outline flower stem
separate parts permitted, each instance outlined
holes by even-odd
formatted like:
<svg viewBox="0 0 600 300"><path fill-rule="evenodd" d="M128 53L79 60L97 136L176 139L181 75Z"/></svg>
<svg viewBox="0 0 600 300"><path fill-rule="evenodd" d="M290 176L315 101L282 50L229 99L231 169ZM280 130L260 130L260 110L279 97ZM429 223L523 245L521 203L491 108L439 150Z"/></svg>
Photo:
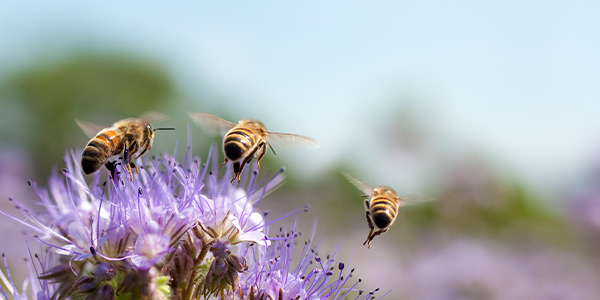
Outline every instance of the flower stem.
<svg viewBox="0 0 600 300"><path fill-rule="evenodd" d="M201 251L198 256L194 259L194 261L193 266L194 264L193 270L191 274L190 279L188 282L188 286L186 291L185 298L187 300L191 300L196 290L196 289L200 287L200 284L196 284L195 282L195 278L199 275L199 269L198 267L200 266L209 250L210 246L208 244L204 243Z"/></svg>

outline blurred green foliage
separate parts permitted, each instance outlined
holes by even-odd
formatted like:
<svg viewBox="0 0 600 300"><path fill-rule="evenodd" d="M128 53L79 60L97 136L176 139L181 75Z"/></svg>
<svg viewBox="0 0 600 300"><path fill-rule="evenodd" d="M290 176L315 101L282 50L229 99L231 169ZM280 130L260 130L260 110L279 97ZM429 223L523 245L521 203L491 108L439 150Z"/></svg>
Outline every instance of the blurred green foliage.
<svg viewBox="0 0 600 300"><path fill-rule="evenodd" d="M87 138L74 122L75 118L108 126L119 119L138 116L147 111L156 109L174 97L175 90L173 82L166 71L155 63L138 57L120 54L77 53L64 60L34 65L8 74L0 87L0 97L7 116L2 118L1 135L3 142L29 152L34 162L36 179L46 178L52 167L60 167L65 148L83 148Z"/></svg>
<svg viewBox="0 0 600 300"><path fill-rule="evenodd" d="M518 243L524 240L539 242L560 247L564 246L569 247L574 241L568 237L573 236L573 229L563 217L554 210L542 207L540 200L530 193L520 184L516 182L501 187L493 194L487 194L485 201L475 201L467 195L461 195L447 189L440 190L437 201L404 208L404 214L401 223L414 229L440 231L452 235L469 235L502 240L508 243Z"/></svg>

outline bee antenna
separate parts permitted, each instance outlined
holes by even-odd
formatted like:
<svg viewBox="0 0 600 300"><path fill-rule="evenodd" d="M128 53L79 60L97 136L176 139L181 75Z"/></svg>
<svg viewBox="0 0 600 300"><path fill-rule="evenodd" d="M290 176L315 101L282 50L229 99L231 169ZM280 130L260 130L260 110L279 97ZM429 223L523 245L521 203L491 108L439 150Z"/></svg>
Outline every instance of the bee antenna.
<svg viewBox="0 0 600 300"><path fill-rule="evenodd" d="M162 130L175 130L175 128L154 128L153 131Z"/></svg>
<svg viewBox="0 0 600 300"><path fill-rule="evenodd" d="M268 143L269 148L271 149L275 156L276 155L277 155L274 149L271 145L272 144Z"/></svg>

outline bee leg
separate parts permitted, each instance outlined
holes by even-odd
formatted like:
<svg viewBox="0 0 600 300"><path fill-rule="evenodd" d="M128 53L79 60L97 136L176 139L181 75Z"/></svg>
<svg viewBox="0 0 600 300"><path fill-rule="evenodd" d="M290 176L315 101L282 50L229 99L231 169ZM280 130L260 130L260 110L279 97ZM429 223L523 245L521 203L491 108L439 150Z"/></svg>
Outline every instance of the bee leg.
<svg viewBox="0 0 600 300"><path fill-rule="evenodd" d="M110 173L110 176L113 178L115 178L116 172L117 161L108 161L105 165L105 166Z"/></svg>
<svg viewBox="0 0 600 300"><path fill-rule="evenodd" d="M239 184L241 180L241 174L246 164L249 164L252 159L258 148L257 146L249 155L248 155L240 162L236 162L233 164L235 176L232 180L231 182L232 182L237 178Z"/></svg>
<svg viewBox="0 0 600 300"><path fill-rule="evenodd" d="M242 173L242 169L243 171L244 167L245 166L238 161L233 163L233 178L231 179L231 183L233 183L233 181L237 179L239 184L240 180L240 176Z"/></svg>
<svg viewBox="0 0 600 300"><path fill-rule="evenodd" d="M130 181L133 181L133 176L131 170L131 163L125 163L124 165L126 170L127 170L130 176Z"/></svg>
<svg viewBox="0 0 600 300"><path fill-rule="evenodd" d="M139 175L139 171L138 168L134 162L130 162L129 165L130 165L130 169L132 168L137 172L135 173Z"/></svg>
<svg viewBox="0 0 600 300"><path fill-rule="evenodd" d="M245 161L241 162L235 162L233 165L235 177L231 180L231 184L236 178L238 181L239 184L241 180L241 178L240 177L246 163Z"/></svg>
<svg viewBox="0 0 600 300"><path fill-rule="evenodd" d="M225 165L229 162L229 159L228 161L226 157L225 162L222 163L219 167L219 168L224 166Z"/></svg>
<svg viewBox="0 0 600 300"><path fill-rule="evenodd" d="M363 244L364 247L366 243L369 249L370 247L370 243L372 239L373 239L375 235L373 233L374 229L371 229L369 234L367 238Z"/></svg>
<svg viewBox="0 0 600 300"><path fill-rule="evenodd" d="M150 139L146 139L141 146L137 147L142 150L140 152L136 157L136 159L140 157L144 154L149 150L151 149Z"/></svg>
<svg viewBox="0 0 600 300"><path fill-rule="evenodd" d="M368 244L370 247L370 242L374 237L382 234L388 231L389 228L385 228L387 229L381 229L377 231L371 235L369 236L368 240Z"/></svg>
<svg viewBox="0 0 600 300"><path fill-rule="evenodd" d="M381 229L375 232L371 235L370 235L368 239L369 243L368 243L370 246L370 242L374 237L384 233L388 231L388 228L384 229Z"/></svg>
<svg viewBox="0 0 600 300"><path fill-rule="evenodd" d="M256 161L257 163L257 169L260 169L260 164L259 164L261 159L262 159L266 152L266 145L265 143L261 143L258 148L258 156Z"/></svg>
<svg viewBox="0 0 600 300"><path fill-rule="evenodd" d="M108 169L111 174L114 173L117 163L116 161L107 161L109 162L105 163L105 167Z"/></svg>
<svg viewBox="0 0 600 300"><path fill-rule="evenodd" d="M365 201L365 205L367 206L366 217L370 231L366 240L363 244L363 247L366 243L368 246L369 249L370 247L370 241L372 240L375 235L373 233L375 228L373 223L371 219L370 211L368 208L368 201Z"/></svg>
<svg viewBox="0 0 600 300"><path fill-rule="evenodd" d="M129 151L127 146L126 144L123 150L123 160L125 161L129 161Z"/></svg>
<svg viewBox="0 0 600 300"><path fill-rule="evenodd" d="M123 152L123 156L124 166L125 168L128 172L130 176L130 181L133 181L133 176L131 170L131 165L132 163L130 161L129 151L127 145L125 145ZM136 169L137 171L137 166ZM135 167L135 164L134 165Z"/></svg>

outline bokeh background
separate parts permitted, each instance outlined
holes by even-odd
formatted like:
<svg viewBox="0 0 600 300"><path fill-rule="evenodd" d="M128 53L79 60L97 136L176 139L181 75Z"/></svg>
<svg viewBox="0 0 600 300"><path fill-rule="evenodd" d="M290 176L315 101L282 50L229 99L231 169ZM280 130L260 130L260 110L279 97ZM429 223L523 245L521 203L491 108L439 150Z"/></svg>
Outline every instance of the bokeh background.
<svg viewBox="0 0 600 300"><path fill-rule="evenodd" d="M315 152L292 148L265 156L260 173L266 174L287 166L287 183L259 206L276 217L307 203L312 210L298 216L298 225L308 238L317 219L315 238L322 241L321 253L332 253L339 243L338 257L354 266L364 289L381 288L392 299L597 299L600 295L600 78L600 3L592 1L497 1L431 1L414 2L390 1L319 1L158 3L141 1L86 3L78 1L0 1L0 209L15 214L8 196L35 206L36 195L26 183L30 179L43 186L54 168L61 168L65 149L81 149L88 139L74 122L75 118L108 125L117 120L155 110L171 116L155 126L176 127L176 131L157 132L152 154L174 151L176 143L185 144L190 130L196 155L204 157L210 144L220 144L220 138L207 136L187 118L187 111L208 112L232 121L250 117L262 120L270 130L301 134L317 138L323 146ZM368 234L361 194L339 174L344 170L374 185L388 184L401 193L418 191L436 200L403 208L390 232L376 238L371 249L360 246ZM0 250L5 253L15 281L24 280L25 238L16 222L0 216ZM273 225L290 228L295 218L289 218Z"/></svg>

